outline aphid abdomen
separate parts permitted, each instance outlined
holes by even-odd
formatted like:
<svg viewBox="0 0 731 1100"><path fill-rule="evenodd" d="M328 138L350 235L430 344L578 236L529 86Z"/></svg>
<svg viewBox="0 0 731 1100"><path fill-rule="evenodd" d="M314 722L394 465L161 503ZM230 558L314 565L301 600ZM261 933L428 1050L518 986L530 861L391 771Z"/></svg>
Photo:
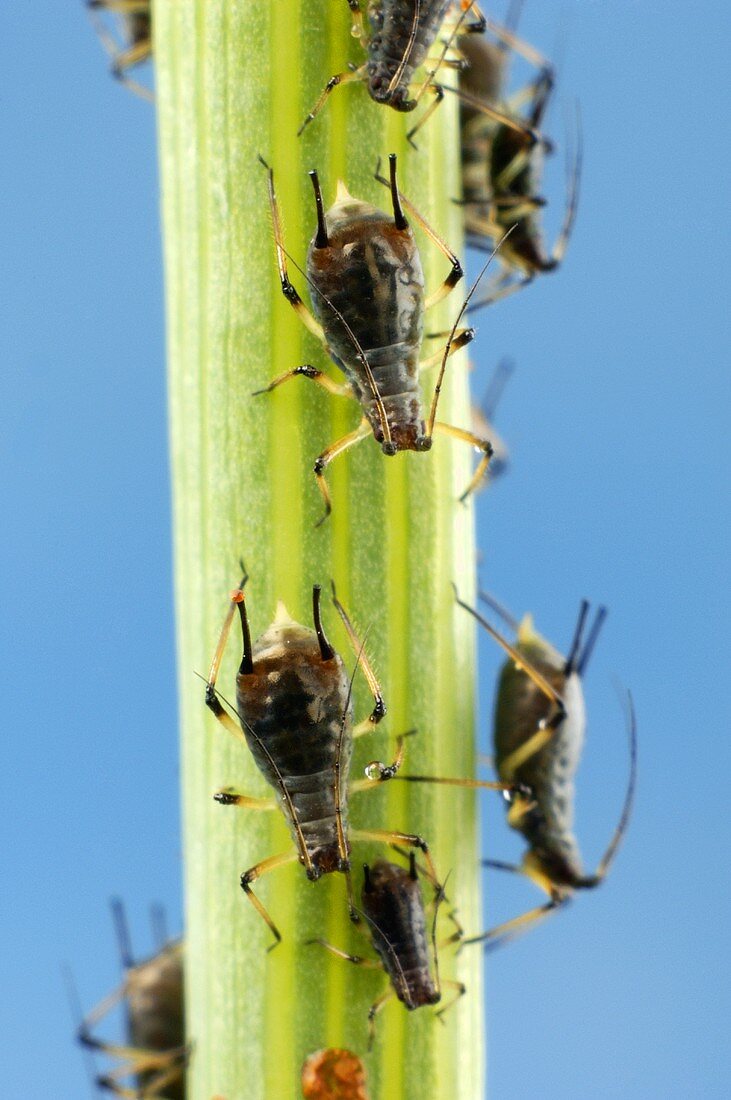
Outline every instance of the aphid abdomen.
<svg viewBox="0 0 731 1100"><path fill-rule="evenodd" d="M402 867L379 859L372 867L366 869L366 877L362 894L363 908L368 918L373 944L390 979L397 996L409 1010L440 1001L440 993L431 976L425 914L418 880Z"/></svg>
<svg viewBox="0 0 731 1100"><path fill-rule="evenodd" d="M562 656L543 646L518 644L517 648L551 684L563 699L566 714L547 743L516 768L510 780L530 787L535 807L518 819L513 826L524 836L531 848L553 862L563 878L581 877L582 871L578 847L572 833L574 794L573 780L583 747L585 723L585 708L580 678L576 672L564 676ZM554 706L528 676L509 660L503 667L499 683L494 726L494 741L496 769L501 779L507 779L502 767L506 759L529 740L554 712Z"/></svg>
<svg viewBox="0 0 731 1100"><path fill-rule="evenodd" d="M237 676L237 702L247 743L261 773L274 790L298 848L302 849L302 836L316 875L342 869L337 836L335 775L340 745L340 806L345 818L347 785L352 749L352 708L349 697L349 678L339 655L323 661L315 632L287 619L282 609L274 623L255 643L252 654L254 671Z"/></svg>
<svg viewBox="0 0 731 1100"><path fill-rule="evenodd" d="M129 13L125 15L126 30L130 45L134 46L151 41L152 34L151 19L150 12L141 12Z"/></svg>
<svg viewBox="0 0 731 1100"><path fill-rule="evenodd" d="M414 19L417 11L416 0L381 0L370 7L371 36L368 47L367 77L369 93L375 101L386 103L396 110L411 111L416 105L416 101L408 98L410 85L415 71L423 62L436 38L451 0L421 0L418 12L418 21L414 32ZM391 88L392 81L403 64L397 83Z"/></svg>
<svg viewBox="0 0 731 1100"><path fill-rule="evenodd" d="M127 1010L129 1045L143 1051L160 1052L182 1050L185 1045L183 973L182 945L176 942L170 944L154 958L131 969L127 976L128 985ZM181 1059L180 1074L165 1087L165 1097L171 1100L184 1100L185 1090L184 1071ZM137 1082L141 1090L159 1075L160 1068L137 1073Z"/></svg>
<svg viewBox="0 0 731 1100"><path fill-rule="evenodd" d="M540 169L539 165L540 147L534 147L524 165L506 182L500 179L502 175L525 149L524 141L519 133L507 126L497 125L494 130L488 161L488 186L494 204L493 220L505 231L515 226L506 244L511 255L528 270L547 270L553 263L544 255L538 218L534 212L523 213L516 217L513 203L535 196Z"/></svg>

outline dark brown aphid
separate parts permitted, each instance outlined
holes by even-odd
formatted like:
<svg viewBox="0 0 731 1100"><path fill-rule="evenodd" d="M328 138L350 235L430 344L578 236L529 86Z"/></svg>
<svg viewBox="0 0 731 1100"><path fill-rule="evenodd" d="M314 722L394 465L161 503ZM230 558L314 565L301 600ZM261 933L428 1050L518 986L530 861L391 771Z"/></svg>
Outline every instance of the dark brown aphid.
<svg viewBox="0 0 731 1100"><path fill-rule="evenodd" d="M571 170L564 223L550 254L542 242L540 215L545 202L539 191L543 154L552 148L544 138L537 139L555 84L554 67L531 46L516 37L512 30L487 21L487 28L499 40L495 43L484 37L463 36L458 45L469 65L460 78L463 196L467 242L475 248L491 249L511 226L515 226L498 257L504 273L495 286L498 298L523 286L539 274L554 270L562 262L576 217L581 163L579 144ZM506 94L509 49L518 53L538 69L536 79L510 97ZM495 292L473 306L473 310L494 299ZM494 117L496 108L510 120L508 124Z"/></svg>
<svg viewBox="0 0 731 1100"><path fill-rule="evenodd" d="M474 330L457 328L468 302L464 302L444 349L420 362L424 311L443 299L463 276L460 262L397 189L395 155L390 155L390 182L376 177L391 190L393 214L389 216L377 208L350 195L340 182L335 204L325 213L317 172L311 172L317 209L317 229L307 253L306 277L314 292L311 314L290 281L271 169L269 173L269 191L281 290L309 330L321 341L334 362L346 374L347 384L337 384L310 364L298 367L274 378L264 393L299 375L311 379L331 393L356 399L364 412L359 427L328 447L316 460L314 472L326 506L325 518L332 508L323 471L335 457L372 434L388 457L405 450L429 451L435 430L461 440L483 452L474 475L460 499L464 500L485 475L492 453L491 443L469 431L435 420L447 358L474 337ZM404 207L450 261L451 271L442 284L426 299L420 257ZM422 408L419 374L442 359L427 418Z"/></svg>
<svg viewBox="0 0 731 1100"><path fill-rule="evenodd" d="M350 880L350 838L402 842L422 849L430 860L425 840L415 835L376 830L351 830L348 821L348 784L353 738L370 731L387 712L379 685L345 611L334 595L333 603L342 618L376 703L370 717L354 728L352 722L352 682L343 663L325 636L320 617L320 585L313 586L313 630L295 622L280 602L274 622L252 646L243 588L234 591L210 670L205 701L220 722L248 748L264 778L274 790L276 801L249 797L227 788L213 796L222 804L262 810L279 807L288 823L295 848L264 860L242 874L241 886L274 935L276 946L282 936L250 886L253 881L282 864L298 860L312 882L329 873L340 872L346 876L351 915L356 920ZM216 691L216 679L235 611L242 619L243 655L236 682L236 711L241 727L223 708ZM349 792L377 787L380 779L368 779L352 785ZM392 767L394 775L400 765L400 754Z"/></svg>
<svg viewBox="0 0 731 1100"><path fill-rule="evenodd" d="M104 45L112 59L111 71L113 76L137 94L149 100L153 99L151 91L129 77L130 70L150 59L152 52L152 27L151 0L87 0L91 12L106 12L118 15L125 44L121 48L101 24L96 27Z"/></svg>
<svg viewBox="0 0 731 1100"><path fill-rule="evenodd" d="M594 874L585 874L573 830L574 777L583 745L586 721L582 679L607 611L600 606L586 638L585 631L590 604L582 602L571 648L565 658L534 630L530 615L519 624L510 615L509 620L518 636L514 647L469 606L459 601L509 654L499 678L494 721L494 755L496 772L502 781L523 785L527 792L514 794L507 814L508 824L523 835L528 846L521 868L491 860L484 864L525 874L551 897L549 904L464 943L493 939L512 932L568 900L575 890L595 887L606 877L628 824L634 797L636 774L636 725L630 696L630 773L625 801L618 826ZM493 608L506 617L500 605L487 597Z"/></svg>
<svg viewBox="0 0 731 1100"><path fill-rule="evenodd" d="M189 1051L185 1044L183 981L183 943L179 940L161 943L156 954L144 961L135 962L131 953L129 934L121 901L114 900L113 909L124 976L121 985L84 1018L78 1033L79 1041L86 1047L117 1059L119 1064L96 1082L100 1087L118 1096L160 1098L166 1100L185 1100L185 1069ZM93 1031L101 1019L119 1002L124 1002L128 1043L123 1045L110 1043L95 1036ZM134 1077L136 1088L124 1082Z"/></svg>
<svg viewBox="0 0 731 1100"><path fill-rule="evenodd" d="M434 101L410 136L422 125L443 98L443 88L433 80L441 66L462 67L459 60L446 59L447 50L459 29L463 34L484 30L485 21L474 2L460 2L462 12L450 39L435 58L428 57L453 0L371 0L368 6L369 35L364 44L369 59L359 67L332 76L300 128L298 136L317 115L336 86L354 82L365 83L370 97L377 103L386 105L400 112L409 112L414 110L426 91L434 96ZM425 79L413 90L414 74L424 64L429 66ZM360 12L353 29L362 36L362 15ZM474 16L474 23L465 20L468 13ZM349 1L349 5L355 13L356 4Z"/></svg>
<svg viewBox="0 0 731 1100"><path fill-rule="evenodd" d="M362 1060L351 1051L345 1049L329 1048L314 1052L305 1061L302 1068L301 1081L304 1100L369 1100L366 1082L366 1072Z"/></svg>
<svg viewBox="0 0 731 1100"><path fill-rule="evenodd" d="M441 998L436 941L436 911L430 937L427 932L426 917L414 856L412 851L408 870L396 864L383 860L364 866L364 882L361 895L362 912L366 918L373 946L380 959L380 964L345 952L320 939L308 942L319 944L338 956L356 965L383 969L390 979L391 987L371 1007L368 1015L371 1046L375 1033L375 1017L394 994L410 1010L439 1003ZM455 1001L467 991L462 983L446 982L456 988ZM434 880L436 892L435 904L437 908L443 897L442 887ZM431 973L430 940L434 959L435 977ZM447 941L452 942L461 934L461 930Z"/></svg>

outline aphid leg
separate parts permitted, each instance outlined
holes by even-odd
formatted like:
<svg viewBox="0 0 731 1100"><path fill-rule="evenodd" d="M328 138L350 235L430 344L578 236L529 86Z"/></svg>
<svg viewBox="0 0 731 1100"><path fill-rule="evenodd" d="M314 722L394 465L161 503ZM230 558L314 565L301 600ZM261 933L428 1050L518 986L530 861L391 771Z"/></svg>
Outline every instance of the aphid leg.
<svg viewBox="0 0 731 1100"><path fill-rule="evenodd" d="M446 297L462 278L464 273L462 266L459 260L446 243L434 230L416 208L398 189L396 183L396 154L389 154L390 179L386 180L380 173L380 160L377 166L374 178L383 185L390 189L394 203L394 214L398 227L398 217L396 203L397 199L408 211L422 230L450 262L451 270L444 282L426 299L424 308L428 309Z"/></svg>
<svg viewBox="0 0 731 1100"><path fill-rule="evenodd" d="M579 193L583 156L583 148L580 116L577 108L577 135L575 152L572 165L568 168L567 200L564 221L551 253L551 259L553 266L557 266L563 259L573 228L578 207Z"/></svg>
<svg viewBox="0 0 731 1100"><path fill-rule="evenodd" d="M221 724L239 741L245 744L245 737L240 727L224 708L216 692L216 682L221 662L230 631L234 615L238 607L241 618L244 650L239 673L249 673L253 671L251 640L243 590L246 578L244 577L239 588L232 592L230 603L221 631L209 672L206 688L206 704Z"/></svg>
<svg viewBox="0 0 731 1100"><path fill-rule="evenodd" d="M515 784L498 781L487 781L457 777L444 777L421 775L400 775L389 777L404 782L417 782L457 786L470 789L487 789L511 792L515 790Z"/></svg>
<svg viewBox="0 0 731 1100"><path fill-rule="evenodd" d="M447 1011L453 1007L461 997L466 994L467 988L465 984L451 979L442 979L442 985L453 987L455 991L453 997L443 1005L440 1009L435 1012L435 1016L443 1023L443 1017Z"/></svg>
<svg viewBox="0 0 731 1100"><path fill-rule="evenodd" d="M163 1097L165 1088L172 1083L180 1081L187 1059L188 1051L182 1047L183 1053L182 1057L177 1051L166 1051L158 1054L146 1051L132 1052L128 1062L115 1068L97 1079L98 1086L118 1096L145 1100ZM118 1083L119 1078L135 1075L146 1074L155 1069L160 1069L157 1074L145 1084L144 1088L125 1086Z"/></svg>
<svg viewBox="0 0 731 1100"><path fill-rule="evenodd" d="M435 892L441 893L442 889L436 871L427 842L421 837L415 834L409 834L396 831L373 829L351 830L351 838L366 841L380 841L388 844L397 849L399 844L405 844L412 848L417 848L422 851L424 859L428 868L429 879L435 884Z"/></svg>
<svg viewBox="0 0 731 1100"><path fill-rule="evenodd" d="M148 59L151 55L152 47L150 41L144 41L122 50L96 14L99 10L132 14L149 10L149 0L88 0L88 4L95 29L105 50L111 59L111 73L133 93L150 102L155 101L151 91L127 75L127 70Z"/></svg>
<svg viewBox="0 0 731 1100"><path fill-rule="evenodd" d="M475 328L469 327L455 330L451 337L447 352L447 357L449 357L472 341L476 333ZM426 358L419 363L419 371L423 371L432 367L443 360L445 348L440 348L439 350ZM434 336L441 336L446 335L445 333L439 333Z"/></svg>
<svg viewBox="0 0 731 1100"><path fill-rule="evenodd" d="M325 503L325 513L315 525L319 527L325 521L332 511L332 507L330 495L324 475L324 471L333 459L371 434L371 430L367 420L363 418L357 428L326 448L317 459L314 466L314 471L318 487Z"/></svg>
<svg viewBox="0 0 731 1100"><path fill-rule="evenodd" d="M366 74L366 66L364 65L357 69L333 75L328 81L315 104L304 120L297 132L298 138L302 134L304 130L314 119L323 107L329 96L335 87L351 82L363 80Z"/></svg>
<svg viewBox="0 0 731 1100"><path fill-rule="evenodd" d="M285 298L293 308L302 322L315 337L326 347L326 342L322 327L316 320L311 312L304 303L288 276L286 253L282 226L274 184L273 171L260 155L259 160L266 169L268 174L268 191L273 232L281 290Z"/></svg>
<svg viewBox="0 0 731 1100"><path fill-rule="evenodd" d="M380 1011L384 1008L386 1004L395 994L394 989L390 987L387 991L372 1004L369 1010L368 1015L369 1036L368 1041L368 1051L371 1052L375 1039L376 1029L375 1022L375 1018Z"/></svg>
<svg viewBox="0 0 731 1100"><path fill-rule="evenodd" d="M298 857L296 850L292 850L268 858L253 866L242 874L240 884L247 897L269 928L275 938L275 942L266 949L270 951L281 942L281 934L262 903L251 889L250 884L276 868L287 863L295 861Z"/></svg>
<svg viewBox="0 0 731 1100"><path fill-rule="evenodd" d="M353 397L352 389L348 383L339 384L318 369L308 364L303 364L278 376L271 381L268 386L253 392L251 396L256 396L270 392L292 378L300 376L310 379L329 393L338 396Z"/></svg>
<svg viewBox="0 0 731 1100"><path fill-rule="evenodd" d="M485 18L485 29L491 34L521 56L532 65L553 75L553 67L549 61L530 44L516 35L513 30L496 23L489 18Z"/></svg>
<svg viewBox="0 0 731 1100"><path fill-rule="evenodd" d="M358 38L362 36L363 32L363 18L359 0L345 0L352 13L353 21L351 31L352 36Z"/></svg>
<svg viewBox="0 0 731 1100"><path fill-rule="evenodd" d="M378 680L368 658L363 644L360 640L344 607L338 599L334 580L331 580L332 596L332 601L345 627L352 648L359 661L360 666L363 672L374 700L374 708L367 721L371 727L381 721L387 712L386 706Z"/></svg>
<svg viewBox="0 0 731 1100"><path fill-rule="evenodd" d="M380 963L361 956L351 954L338 948L321 938L315 938L304 941L304 946L315 945L319 945L337 957L342 959L362 968L378 970L384 969Z"/></svg>
<svg viewBox="0 0 731 1100"><path fill-rule="evenodd" d="M231 787L227 787L218 791L213 795L213 799L221 805L234 806L249 810L269 811L277 808L277 804L273 799L248 796L240 793Z"/></svg>
<svg viewBox="0 0 731 1100"><path fill-rule="evenodd" d="M494 452L490 441L480 437L471 431L441 422L437 421L433 424L435 430L467 443L482 452L482 456L469 483L458 499L463 504L467 498L478 486L487 472L489 464Z"/></svg>
<svg viewBox="0 0 731 1100"><path fill-rule="evenodd" d="M458 954L466 946L478 943L482 943L493 949L509 941L516 935L528 929L530 925L542 919L561 906L567 903L568 897L561 897L555 896L548 902L541 906L532 909L517 917L502 923L487 931L475 936L463 938L458 949Z"/></svg>

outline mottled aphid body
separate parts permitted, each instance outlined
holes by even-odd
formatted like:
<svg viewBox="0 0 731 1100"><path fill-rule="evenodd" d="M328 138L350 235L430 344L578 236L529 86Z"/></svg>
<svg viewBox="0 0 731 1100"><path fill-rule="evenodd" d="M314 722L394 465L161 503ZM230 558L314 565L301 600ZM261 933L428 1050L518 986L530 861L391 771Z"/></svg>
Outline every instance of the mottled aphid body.
<svg viewBox="0 0 731 1100"><path fill-rule="evenodd" d="M359 427L328 447L317 459L314 471L329 514L331 506L323 471L335 457L372 434L386 455L392 456L401 451L428 451L435 431L452 436L483 452L462 500L478 485L487 469L492 452L491 442L467 430L435 420L447 358L474 337L473 329L457 327L468 302L464 302L444 349L423 360L419 359L425 311L444 298L463 276L458 260L399 191L396 180L396 157L390 156L390 181L376 177L391 190L392 216L353 196L340 183L335 204L326 213L316 172L311 172L317 209L317 229L308 250L306 276L312 290L313 314L307 309L288 276L286 256L271 170L269 174L269 194L282 293L346 376L348 385L338 385L311 365L304 365L276 377L264 393L299 375L309 378L331 393L357 399L364 415ZM404 207L451 262L451 271L441 285L425 299L423 273L418 251ZM428 415L422 409L419 372L441 361Z"/></svg>
<svg viewBox="0 0 731 1100"><path fill-rule="evenodd" d="M580 168L579 149L572 168L564 223L551 253L545 251L539 215L545 203L539 192L543 154L552 146L538 135L555 83L554 69L539 53L508 30L488 22L488 29L499 38L497 44L484 37L461 36L458 46L469 66L460 76L463 199L466 235L472 247L492 249L510 227L514 227L497 256L504 270L503 283L511 277L521 279L512 285L515 290L539 274L555 270L564 256L576 214ZM509 97L506 93L509 47L539 69L535 80ZM504 114L504 120L495 117L496 109Z"/></svg>
<svg viewBox="0 0 731 1100"><path fill-rule="evenodd" d="M249 748L262 775L275 792L276 802L249 797L227 788L213 796L221 804L263 810L279 807L288 823L295 849L264 860L241 875L242 888L279 943L280 932L251 888L251 883L276 867L297 859L313 882L326 873L341 872L346 876L351 915L356 920L350 878L350 838L396 841L429 851L421 836L377 830L350 830L348 823L348 784L353 738L368 732L387 713L378 683L345 611L334 595L333 602L342 619L376 704L369 718L353 728L351 699L352 682L341 659L326 638L320 618L320 586L313 587L314 630L295 622L280 602L274 623L252 644L242 587L234 591L209 674L205 701L221 723ZM243 655L236 681L236 709L241 728L225 710L216 691L216 677L236 609L242 621ZM375 789L382 780L380 776L352 784L349 791ZM401 748L395 764L385 769L389 779L397 772L402 756Z"/></svg>
<svg viewBox="0 0 731 1100"><path fill-rule="evenodd" d="M119 1065L98 1080L99 1086L116 1095L126 1097L140 1096L170 1100L185 1100L185 1069L188 1053L185 1043L183 964L183 946L181 941L169 941L150 959L135 963L131 957L126 922L121 904L114 902L114 914L119 936L124 974L122 985L86 1017L79 1031L79 1039L84 1046L119 1059ZM91 1032L99 1020L118 1002L123 1002L128 1042L123 1047L98 1038ZM133 1088L123 1081L134 1077L137 1087Z"/></svg>
<svg viewBox="0 0 731 1100"><path fill-rule="evenodd" d="M328 246L319 245L315 236L307 253L307 273L317 293L312 296L313 312L325 331L329 354L344 373L376 439L388 455L401 450L427 450L432 440L426 435L419 384L419 359L423 333L424 309L424 277L419 253L409 225L398 226L393 217L349 194L341 182L335 203L325 215ZM386 443L382 421L385 412L391 440ZM358 355L359 348L368 364Z"/></svg>
<svg viewBox="0 0 731 1100"><path fill-rule="evenodd" d="M409 137L424 123L443 97L443 88L433 81L440 67L461 67L461 60L445 58L449 45L459 29L463 34L484 30L485 22L475 3L466 1L459 5L461 12L446 44L439 46L434 57L429 57L453 0L372 0L368 5L369 34L364 44L368 57L362 66L332 76L300 128L299 135L317 115L336 86L352 82L365 83L370 97L376 102L401 112L414 111L424 93L429 91L435 98ZM422 83L414 89L414 74L425 63L429 68ZM362 26L362 18L356 18L356 26ZM468 14L474 21L467 20Z"/></svg>
<svg viewBox="0 0 731 1100"><path fill-rule="evenodd" d="M367 918L373 945L400 1001L410 1010L438 1003L442 995L431 974L429 942L427 935L426 919L420 886L413 862L408 870L391 862L380 860L364 868L364 883L361 898L363 910Z"/></svg>
<svg viewBox="0 0 731 1100"><path fill-rule="evenodd" d="M499 676L494 719L494 766L500 779L525 789L514 794L507 813L508 824L525 838L528 847L520 867L486 859L484 865L524 873L551 897L549 904L468 941L486 940L513 931L570 898L574 890L595 887L605 878L627 826L633 801L636 773L636 736L634 714L630 697L630 774L622 814L606 852L593 874L585 874L573 830L574 780L584 741L586 718L582 679L606 614L604 607L599 607L587 637L583 639L590 605L583 600L569 654L566 658L534 631L530 615L519 624L488 596L488 602L516 628L516 642L513 647L489 623L466 606L509 654Z"/></svg>
<svg viewBox="0 0 731 1100"><path fill-rule="evenodd" d="M148 99L152 98L150 91L128 77L129 70L149 59L152 54L152 21L150 0L88 0L88 6L92 12L109 12L119 16L125 46L120 49L109 34L99 25L100 36L112 59L111 74L127 85L130 89Z"/></svg>

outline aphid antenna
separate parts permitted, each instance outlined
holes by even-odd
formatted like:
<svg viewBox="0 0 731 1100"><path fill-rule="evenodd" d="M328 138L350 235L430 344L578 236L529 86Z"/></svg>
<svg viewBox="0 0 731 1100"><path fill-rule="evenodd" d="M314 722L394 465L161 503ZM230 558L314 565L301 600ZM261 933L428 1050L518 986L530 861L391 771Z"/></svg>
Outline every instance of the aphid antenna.
<svg viewBox="0 0 731 1100"><path fill-rule="evenodd" d="M522 671L526 673L547 698L553 702L557 709L557 717L551 723L556 725L565 714L565 707L562 699L549 682L539 671L478 612L460 598L456 585L452 584L456 602L460 606L474 617Z"/></svg>
<svg viewBox="0 0 731 1100"><path fill-rule="evenodd" d="M158 952L162 951L167 945L169 941L165 907L159 903L153 903L150 907L150 919L153 941Z"/></svg>
<svg viewBox="0 0 731 1100"><path fill-rule="evenodd" d="M580 884L584 887L591 888L597 886L606 877L627 829L634 804L637 776L637 757L638 753L637 742L636 716L632 693L628 690L626 694L627 704L626 717L630 749L630 769L626 794L619 822L594 875L586 877Z"/></svg>
<svg viewBox="0 0 731 1100"><path fill-rule="evenodd" d="M409 60L417 34L419 17L420 13L421 0L415 0L413 17L408 40L400 61L398 66L390 82L387 90L389 94L393 92L398 85Z"/></svg>
<svg viewBox="0 0 731 1100"><path fill-rule="evenodd" d="M297 261L282 244L282 252L306 281L311 289L320 297L339 320L352 343L357 356L363 367L372 396L377 405L380 423L384 438L384 445L392 444L391 434L384 405L373 374L364 351L350 326L342 314L326 295L320 290ZM319 183L316 170L311 170L309 174L315 187L315 180L319 189Z"/></svg>
<svg viewBox="0 0 731 1100"><path fill-rule="evenodd" d="M85 1032L84 1016L77 986L70 966L65 962L61 968L62 977L69 1007L77 1037L81 1037ZM97 1070L93 1055L89 1047L81 1042L83 1060L91 1094L95 1100L100 1096L100 1090L97 1081Z"/></svg>
<svg viewBox="0 0 731 1100"><path fill-rule="evenodd" d="M113 897L110 901L110 905L121 964L124 971L131 969L135 966L134 958L131 946L129 927L123 902L119 897Z"/></svg>
<svg viewBox="0 0 731 1100"><path fill-rule="evenodd" d="M356 669L361 662L365 677L374 699L374 706L370 719L375 725L387 714L386 707L378 681L364 653L365 635L361 644L348 614L338 598L334 579L331 578L332 601L343 623L352 646L357 655ZM366 636L370 630L370 625L366 631Z"/></svg>
<svg viewBox="0 0 731 1100"><path fill-rule="evenodd" d="M447 343L445 347L435 388L426 428L426 435L429 439L433 436L436 412L447 362L456 331L466 311L470 301L490 264L497 254L502 245L516 227L516 222L503 236L489 256L472 285L464 301L452 326Z"/></svg>
<svg viewBox="0 0 731 1100"><path fill-rule="evenodd" d="M588 636L581 653L577 655L575 666L579 675L583 676L594 649L603 624L606 619L608 612L606 607L600 606L597 610L595 617Z"/></svg>
<svg viewBox="0 0 731 1100"><path fill-rule="evenodd" d="M489 606L503 621L507 625L517 634L520 625L518 619L499 601L494 596L483 589L478 589L478 598Z"/></svg>
<svg viewBox="0 0 731 1100"><path fill-rule="evenodd" d="M575 114L575 144L567 141L565 166L567 182L567 192L566 209L563 223L552 252L553 259L557 262L561 260L564 254L572 233L578 210L580 186L583 168L583 133L581 112L579 101L575 100L574 104ZM567 133L571 132L567 122L566 127Z"/></svg>
<svg viewBox="0 0 731 1100"><path fill-rule="evenodd" d="M217 687L211 687L210 682L205 680L213 696L225 705L229 710L231 714L236 716L241 724L250 734L268 760L279 786L296 831L299 846L306 872L311 873L313 866L306 845L305 840L292 798L287 788L282 775L266 745L249 723L238 710L220 691ZM200 673L194 672L199 678L205 679Z"/></svg>
<svg viewBox="0 0 731 1100"><path fill-rule="evenodd" d="M449 36L445 41L441 52L437 59L434 68L430 70L418 91L414 101L415 108L441 67L448 51L452 46L467 16L474 9L476 0L472 0L463 10ZM416 25L418 17L419 0L417 0L411 39L406 51L410 52L416 33ZM409 132L407 137L410 141L414 134L420 127L424 119ZM403 72L403 68L407 62L407 57L404 57L399 72L399 76ZM389 89L393 91L395 77ZM481 16L483 30L485 23L484 17Z"/></svg>
<svg viewBox="0 0 731 1100"><path fill-rule="evenodd" d="M583 638L583 634L590 605L586 599L582 599L571 645L564 666L564 674L568 676L575 670L578 670L577 659Z"/></svg>
<svg viewBox="0 0 731 1100"><path fill-rule="evenodd" d="M504 392L507 383L515 370L515 361L510 356L504 356L499 361L487 385L480 403L480 407L486 418L490 423L494 418L495 412Z"/></svg>

